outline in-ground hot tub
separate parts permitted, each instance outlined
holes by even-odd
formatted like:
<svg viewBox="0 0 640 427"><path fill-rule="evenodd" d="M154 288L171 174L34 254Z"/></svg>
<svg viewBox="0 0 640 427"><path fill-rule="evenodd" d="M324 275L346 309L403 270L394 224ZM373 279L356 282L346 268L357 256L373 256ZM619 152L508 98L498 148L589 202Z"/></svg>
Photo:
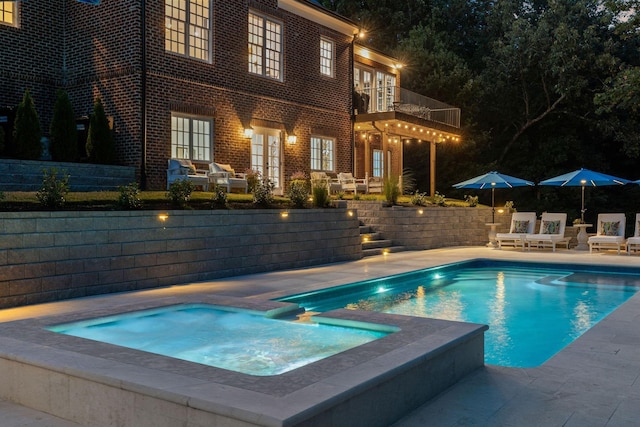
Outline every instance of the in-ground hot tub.
<svg viewBox="0 0 640 427"><path fill-rule="evenodd" d="M309 426L325 425L357 427L387 426L440 392L483 364L485 326L481 325L360 311L338 310L328 312L318 317L322 323L359 327L364 324L377 324L398 330L383 337L278 375L256 376L82 338L55 333L46 328L56 325L141 310L157 309L178 304L207 304L259 312L272 317L300 310L296 304L200 294L160 296L152 291L141 291L128 301L126 294L100 297L100 308L89 312L84 309L83 300L60 302L67 314L0 323L0 398L8 400L85 425L110 425L166 427L185 424L191 427L220 426Z"/></svg>

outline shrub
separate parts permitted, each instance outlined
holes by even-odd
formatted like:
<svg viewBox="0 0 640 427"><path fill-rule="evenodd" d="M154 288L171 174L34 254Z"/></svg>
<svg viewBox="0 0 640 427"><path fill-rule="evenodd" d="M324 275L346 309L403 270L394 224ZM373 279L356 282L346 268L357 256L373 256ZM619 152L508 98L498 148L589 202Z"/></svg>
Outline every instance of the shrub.
<svg viewBox="0 0 640 427"><path fill-rule="evenodd" d="M441 194L436 191L433 199L435 204L442 207L447 206L446 201L445 195Z"/></svg>
<svg viewBox="0 0 640 427"><path fill-rule="evenodd" d="M167 193L167 197L174 206L181 208L187 207L189 201L194 190L195 190L195 186L192 182L187 179L175 180L169 187L169 191Z"/></svg>
<svg viewBox="0 0 640 427"><path fill-rule="evenodd" d="M140 192L139 187L137 181L124 186L117 187L120 193L117 200L117 205L124 209L138 209L142 207L142 202L140 198Z"/></svg>
<svg viewBox="0 0 640 427"><path fill-rule="evenodd" d="M478 204L478 196L464 195L464 200L468 203L470 207L476 207Z"/></svg>
<svg viewBox="0 0 640 427"><path fill-rule="evenodd" d="M421 193L417 190L416 189L415 193L411 195L410 202L411 204L417 206L426 206L427 204L427 197L426 193Z"/></svg>
<svg viewBox="0 0 640 427"><path fill-rule="evenodd" d="M38 201L44 206L50 208L58 208L63 206L65 202L65 198L69 191L69 175L65 175L63 170L63 176L58 177L58 172L56 168L52 168L49 170L43 170L43 180L42 187L36 194Z"/></svg>
<svg viewBox="0 0 640 427"><path fill-rule="evenodd" d="M91 115L86 146L87 155L91 162L99 164L114 164L116 155L115 145L109 124L101 99L97 98L94 104L93 114Z"/></svg>
<svg viewBox="0 0 640 427"><path fill-rule="evenodd" d="M39 159L42 152L42 147L41 140L42 134L38 115L35 109L33 100L28 89L24 93L23 99L17 108L14 129L14 134L15 154L18 159L29 160L35 160Z"/></svg>
<svg viewBox="0 0 640 427"><path fill-rule="evenodd" d="M3 127L1 125L0 127L0 153L5 151L5 132Z"/></svg>
<svg viewBox="0 0 640 427"><path fill-rule="evenodd" d="M269 207L273 202L273 193L274 185L272 181L267 178L262 179L257 181L256 185L253 192L253 203L258 206L263 207Z"/></svg>
<svg viewBox="0 0 640 427"><path fill-rule="evenodd" d="M302 172L297 172L292 175L287 194L292 203L294 207L298 208L302 208L308 198L309 193L307 179L306 175Z"/></svg>
<svg viewBox="0 0 640 427"><path fill-rule="evenodd" d="M399 177L391 175L384 179L383 186L383 190L386 202L390 206L396 205L400 193L399 182Z"/></svg>
<svg viewBox="0 0 640 427"><path fill-rule="evenodd" d="M54 105L53 116L50 126L51 145L50 148L53 160L71 162L76 161L78 156L77 149L77 126L73 109L67 93L59 89L56 95L56 100Z"/></svg>
<svg viewBox="0 0 640 427"><path fill-rule="evenodd" d="M211 201L213 209L224 209L228 207L228 199L227 194L224 187L216 186L213 192L213 196Z"/></svg>
<svg viewBox="0 0 640 427"><path fill-rule="evenodd" d="M317 184L319 185L314 185L312 189L313 197L313 205L318 208L323 208L327 206L329 202L329 195L327 187L323 183Z"/></svg>
<svg viewBox="0 0 640 427"><path fill-rule="evenodd" d="M252 169L249 169L245 170L245 175L247 182L247 192L249 193L253 193L257 185L261 178L261 174L259 171Z"/></svg>

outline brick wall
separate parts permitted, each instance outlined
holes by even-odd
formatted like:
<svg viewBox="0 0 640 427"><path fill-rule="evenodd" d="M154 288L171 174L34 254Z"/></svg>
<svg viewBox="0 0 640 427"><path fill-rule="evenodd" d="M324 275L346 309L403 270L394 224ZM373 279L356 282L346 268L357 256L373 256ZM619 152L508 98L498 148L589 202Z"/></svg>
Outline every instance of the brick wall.
<svg viewBox="0 0 640 427"><path fill-rule="evenodd" d="M97 212L46 212L0 213L0 308L114 292L173 285L216 278L359 259L362 255L357 218L348 215L345 209L306 210L291 210L287 218L281 218L279 210L215 211L170 211L165 222L159 219L158 212L146 211Z"/></svg>

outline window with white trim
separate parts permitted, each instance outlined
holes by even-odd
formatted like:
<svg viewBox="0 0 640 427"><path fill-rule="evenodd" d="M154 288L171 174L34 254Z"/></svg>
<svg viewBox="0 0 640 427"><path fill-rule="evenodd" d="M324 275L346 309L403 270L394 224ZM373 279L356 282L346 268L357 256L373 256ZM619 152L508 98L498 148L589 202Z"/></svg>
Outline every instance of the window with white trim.
<svg viewBox="0 0 640 427"><path fill-rule="evenodd" d="M335 139L331 138L316 136L311 136L311 170L322 171L327 171L331 172L334 171L334 159L335 153L334 149L335 145Z"/></svg>
<svg viewBox="0 0 640 427"><path fill-rule="evenodd" d="M187 159L201 161L211 161L213 137L213 121L210 119L185 115L172 114L171 121L171 158Z"/></svg>
<svg viewBox="0 0 640 427"><path fill-rule="evenodd" d="M0 24L3 24L11 26L17 26L18 22L18 1L0 1Z"/></svg>
<svg viewBox="0 0 640 427"><path fill-rule="evenodd" d="M383 175L384 166L383 151L378 149L374 149L372 155L373 153L373 176L376 177L382 177Z"/></svg>
<svg viewBox="0 0 640 427"><path fill-rule="evenodd" d="M330 77L334 77L334 42L331 40L321 36L320 41L320 71L321 75Z"/></svg>
<svg viewBox="0 0 640 427"><path fill-rule="evenodd" d="M248 72L277 80L281 80L282 54L282 24L263 16L249 11L248 20Z"/></svg>
<svg viewBox="0 0 640 427"><path fill-rule="evenodd" d="M211 11L210 0L165 0L165 50L171 52L189 57L206 61L210 60Z"/></svg>

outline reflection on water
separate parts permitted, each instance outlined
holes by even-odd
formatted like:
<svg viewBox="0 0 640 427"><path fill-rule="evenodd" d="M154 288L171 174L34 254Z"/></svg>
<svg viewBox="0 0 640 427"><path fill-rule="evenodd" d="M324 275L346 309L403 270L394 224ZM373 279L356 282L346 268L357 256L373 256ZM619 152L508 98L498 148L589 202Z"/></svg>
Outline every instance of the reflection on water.
<svg viewBox="0 0 640 427"><path fill-rule="evenodd" d="M389 277L383 286L386 292L375 291L382 285L376 284L368 293L365 282L360 288L324 296L320 293L310 297L308 301L303 298L294 301L319 312L342 307L449 320L488 324L490 329L485 333L485 362L491 364L519 367L531 367L540 365L611 312L635 293L638 288L624 284L640 282L637 278L611 273L598 273L596 278L589 279L587 272L576 274L568 270L515 265L506 267L454 268L433 275L427 271L403 276L401 284ZM586 283L576 282L578 278L584 278ZM613 285L604 284L608 277Z"/></svg>

